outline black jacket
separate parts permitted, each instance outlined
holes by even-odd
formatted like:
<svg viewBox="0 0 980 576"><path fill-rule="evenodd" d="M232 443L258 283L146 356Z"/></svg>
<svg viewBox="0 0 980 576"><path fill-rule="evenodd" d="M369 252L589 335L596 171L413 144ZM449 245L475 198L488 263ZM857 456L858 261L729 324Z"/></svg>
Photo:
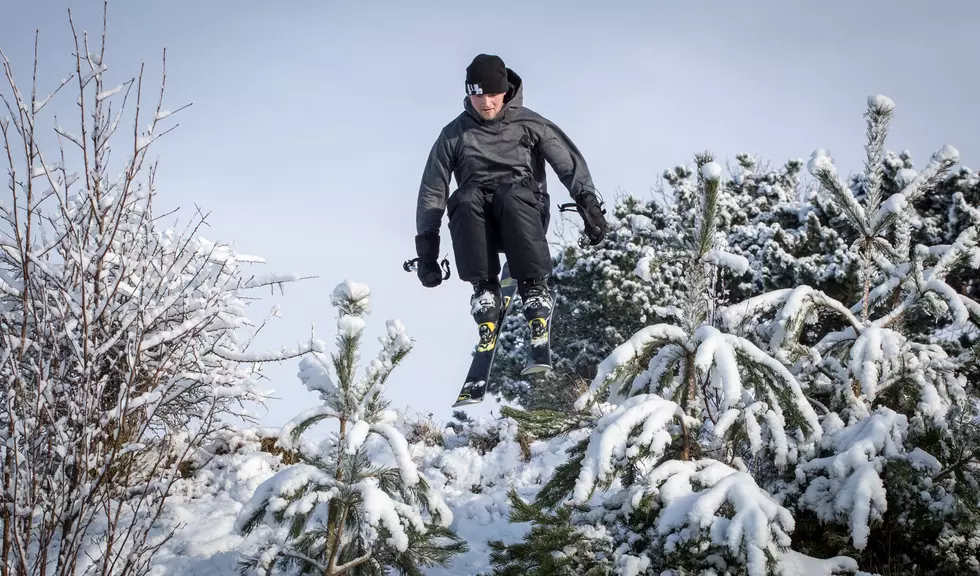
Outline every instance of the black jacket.
<svg viewBox="0 0 980 576"><path fill-rule="evenodd" d="M547 194L545 161L550 165L573 199L584 191L595 191L586 161L572 142L556 125L539 114L523 106L523 86L521 78L512 70L507 69L510 86L502 111L493 120L483 120L469 102L469 97L464 97L464 111L443 128L431 150L422 176L417 205L417 233L438 232L448 199L450 179L454 175L458 187L494 187L504 184L534 183L538 193Z"/></svg>

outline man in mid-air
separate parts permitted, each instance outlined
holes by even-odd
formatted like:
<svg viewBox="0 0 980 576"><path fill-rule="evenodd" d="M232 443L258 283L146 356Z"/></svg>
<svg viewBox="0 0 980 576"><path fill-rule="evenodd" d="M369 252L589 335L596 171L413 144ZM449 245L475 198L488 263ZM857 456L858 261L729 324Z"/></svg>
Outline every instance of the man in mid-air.
<svg viewBox="0 0 980 576"><path fill-rule="evenodd" d="M450 233L459 278L472 284L471 313L479 326L496 321L502 304L499 276L501 269L499 253L505 253L511 276L517 281L525 319L547 318L553 305L546 284L553 268L546 236L550 220L550 198L546 188L545 161L550 165L575 202L584 220L585 234L593 245L600 243L607 229L602 207L585 160L570 139L551 121L523 106L523 80L496 55L479 54L466 69L464 111L444 127L429 154L418 195L416 247L419 279L426 288L439 285L443 278L438 261L440 242L439 234L443 214L448 212ZM450 177L454 176L458 187L450 196Z"/></svg>

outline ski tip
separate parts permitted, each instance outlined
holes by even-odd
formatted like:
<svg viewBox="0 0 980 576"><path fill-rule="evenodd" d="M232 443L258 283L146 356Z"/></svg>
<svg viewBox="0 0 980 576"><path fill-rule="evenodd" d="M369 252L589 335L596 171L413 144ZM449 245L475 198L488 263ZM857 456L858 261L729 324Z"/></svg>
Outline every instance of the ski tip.
<svg viewBox="0 0 980 576"><path fill-rule="evenodd" d="M457 400L452 406L454 408L472 405L481 403L483 399L478 399L472 398L466 397L468 398L462 398Z"/></svg>
<svg viewBox="0 0 980 576"><path fill-rule="evenodd" d="M469 382L464 385L458 396L456 401L452 407L457 407L481 403L485 394L486 383L482 380L477 382ZM473 393L477 394L475 397Z"/></svg>
<svg viewBox="0 0 980 576"><path fill-rule="evenodd" d="M536 364L527 367L522 370L521 375L525 375L540 374L549 372L552 370L552 366L543 364Z"/></svg>

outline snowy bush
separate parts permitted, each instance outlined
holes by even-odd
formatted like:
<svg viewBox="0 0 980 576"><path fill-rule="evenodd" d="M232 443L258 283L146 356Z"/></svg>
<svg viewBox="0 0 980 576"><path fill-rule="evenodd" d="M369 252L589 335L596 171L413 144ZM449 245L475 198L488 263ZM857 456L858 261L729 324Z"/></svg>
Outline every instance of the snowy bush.
<svg viewBox="0 0 980 576"><path fill-rule="evenodd" d="M290 276L256 277L246 267L259 261L197 236L200 218L181 231L159 228L159 217L153 210L155 165L148 157L153 143L170 130L164 126L173 112L163 108L166 62L156 105L147 111L143 73L116 86L109 84L104 47L89 46L89 36L75 35L74 71L47 97L38 92L37 78L26 92L15 81L15 65L0 51L7 86L0 94L7 116L0 116L8 194L0 203L0 460L2 491L0 570L4 574L145 574L155 552L173 533L154 530L174 482L190 471L199 448L230 415L245 416L239 409L243 402L258 399L255 361L289 357L290 353L254 357L248 352L246 308L250 290L294 279ZM58 91L77 85L78 125L55 123L58 149L46 149L45 111Z"/></svg>
<svg viewBox="0 0 980 576"><path fill-rule="evenodd" d="M370 293L366 286L346 281L335 288L331 301L338 310L336 352L329 356L319 351L301 360L299 377L306 387L319 395L321 404L297 415L282 429L278 444L299 461L284 468L260 485L236 520L236 530L248 534L263 526L270 527L260 548L242 563L242 573L275 574L384 574L390 567L411 575L428 565L444 565L451 557L467 548L448 528L453 516L441 497L425 479L410 456L406 436L394 425L399 415L388 407L384 388L391 373L413 346L400 321L389 319L379 355L367 365L362 376L356 375ZM323 442L312 442L302 434L320 421L333 421L337 426Z"/></svg>

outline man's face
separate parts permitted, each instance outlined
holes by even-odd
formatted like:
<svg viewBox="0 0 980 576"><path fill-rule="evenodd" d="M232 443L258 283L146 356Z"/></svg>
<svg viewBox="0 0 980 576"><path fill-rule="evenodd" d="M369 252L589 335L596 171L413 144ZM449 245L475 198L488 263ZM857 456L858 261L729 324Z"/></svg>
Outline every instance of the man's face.
<svg viewBox="0 0 980 576"><path fill-rule="evenodd" d="M484 120L490 120L496 117L503 107L504 103L505 93L498 94L489 94L471 95L469 96L471 104Z"/></svg>

